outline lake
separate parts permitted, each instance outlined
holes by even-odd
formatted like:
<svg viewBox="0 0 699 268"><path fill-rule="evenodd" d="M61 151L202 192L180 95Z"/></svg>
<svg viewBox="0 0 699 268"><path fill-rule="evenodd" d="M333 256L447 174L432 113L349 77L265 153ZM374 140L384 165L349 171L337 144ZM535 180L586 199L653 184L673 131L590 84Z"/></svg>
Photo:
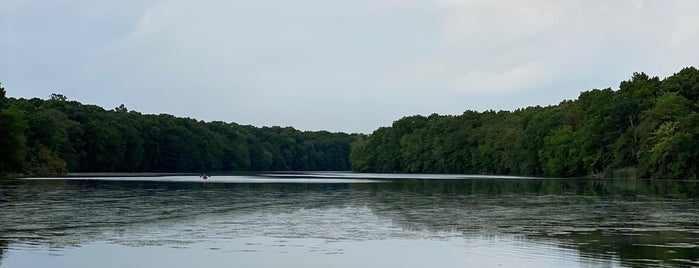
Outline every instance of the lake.
<svg viewBox="0 0 699 268"><path fill-rule="evenodd" d="M249 176L214 176L205 181L195 176L20 179L0 181L0 267L376 267L699 267L699 183L692 181L597 179L551 179L487 176L363 174L345 173L272 173Z"/></svg>

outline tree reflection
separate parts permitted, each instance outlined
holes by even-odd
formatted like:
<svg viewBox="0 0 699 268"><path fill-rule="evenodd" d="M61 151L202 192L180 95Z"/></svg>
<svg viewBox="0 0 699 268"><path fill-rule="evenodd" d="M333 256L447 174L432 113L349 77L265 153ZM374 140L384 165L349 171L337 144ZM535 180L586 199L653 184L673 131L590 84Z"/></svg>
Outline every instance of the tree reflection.
<svg viewBox="0 0 699 268"><path fill-rule="evenodd" d="M554 241L560 246L577 250L582 255L597 259L621 260L632 266L654 265L658 263L683 265L675 260L699 261L699 202L699 183L691 181L598 180L590 179L471 179L467 180L397 180L381 183L333 184L285 183L223 183L65 180L49 181L0 181L0 261L4 251L15 243L45 243L55 247L75 246L92 241L103 241L115 236L127 237L129 233L152 235L153 230L175 232L177 238L231 236L234 228L243 233L266 228L258 221L269 217L305 215L301 211L329 212L344 208L359 211L367 211L387 220L391 226L409 230L424 230L434 232L456 232L468 237L498 235L522 237L536 241ZM210 224L214 220L222 230L193 232L193 225ZM253 225L242 229L241 224Z"/></svg>
<svg viewBox="0 0 699 268"><path fill-rule="evenodd" d="M372 192L369 205L375 213L392 219L394 223L406 229L427 229L437 232L456 231L468 236L488 234L522 235L529 239L540 240L554 239L563 246L578 250L583 255L596 259L617 259L639 267L661 263L683 265L682 261L699 261L699 216L698 183L691 181L596 180L586 179L538 180L448 180L440 181L416 180L390 184L354 185L352 190Z"/></svg>

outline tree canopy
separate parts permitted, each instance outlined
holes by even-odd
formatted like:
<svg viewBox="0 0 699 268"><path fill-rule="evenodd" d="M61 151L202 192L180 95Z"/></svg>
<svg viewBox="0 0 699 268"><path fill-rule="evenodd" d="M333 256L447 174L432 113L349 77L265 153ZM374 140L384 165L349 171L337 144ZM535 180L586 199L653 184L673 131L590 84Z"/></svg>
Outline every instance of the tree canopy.
<svg viewBox="0 0 699 268"><path fill-rule="evenodd" d="M598 89L582 92L576 100L566 100L556 105L545 107L530 107L513 111L467 111L458 116L431 115L427 116L409 116L396 121L391 126L378 129L369 136L353 144L351 158L353 170L360 172L454 173L548 176L559 177L600 176L612 177L697 178L699 171L699 71L693 67L688 67L675 74L662 80L642 73L634 73L631 79L620 83L619 90Z"/></svg>
<svg viewBox="0 0 699 268"><path fill-rule="evenodd" d="M350 170L349 159L350 145L359 134L332 133L325 131L300 131L290 127L254 127L222 122L206 122L164 114L157 115L145 114L128 110L123 104L111 110L70 100L61 94L52 94L48 100L5 98L4 88L0 95L0 172L5 173L20 173L36 175L63 175L69 172L208 172L318 170Z"/></svg>
<svg viewBox="0 0 699 268"><path fill-rule="evenodd" d="M50 95L48 100L6 98L4 88L0 87L0 176L10 173L42 175L61 175L69 172L201 172L313 170L353 170L358 172L453 173L572 177L590 176L695 179L699 176L699 69L688 67L664 79L637 72L629 80L621 82L618 90L596 89L582 92L576 100L565 100L556 105L544 107L537 106L508 111L466 111L460 115L408 116L396 121L391 126L378 128L371 135L302 131L289 127L256 127L223 122L206 122L164 114L154 115L131 111L123 104L111 110L92 105L85 105L56 93Z"/></svg>

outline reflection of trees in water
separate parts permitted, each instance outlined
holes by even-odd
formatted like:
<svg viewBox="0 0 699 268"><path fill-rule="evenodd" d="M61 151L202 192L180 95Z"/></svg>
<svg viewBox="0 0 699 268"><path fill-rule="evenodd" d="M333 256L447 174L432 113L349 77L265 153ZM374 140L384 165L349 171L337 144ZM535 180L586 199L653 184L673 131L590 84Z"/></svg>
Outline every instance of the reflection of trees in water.
<svg viewBox="0 0 699 268"><path fill-rule="evenodd" d="M699 233L675 230L641 231L613 231L596 230L589 232L577 232L554 235L555 238L564 242L582 253L595 257L599 256L616 257L630 266L639 267L656 267L663 264L670 264L680 266L695 267L699 258L699 250L697 246L699 242Z"/></svg>
<svg viewBox="0 0 699 268"><path fill-rule="evenodd" d="M273 214L290 213L303 208L320 208L332 206L348 206L349 198L348 186L340 184L315 185L311 184L244 184L129 182L107 181L77 181L45 181L1 182L8 193L8 200L0 211L0 238L23 243L45 243L55 247L71 246L102 239L109 235L118 235L131 232L133 229L157 227L167 229L178 223L189 222L208 215L239 215L256 213L262 211Z"/></svg>
<svg viewBox="0 0 699 268"><path fill-rule="evenodd" d="M10 195L9 191L4 187L4 184L2 180L0 180L0 211L1 211L6 207L8 206ZM9 241L4 239L4 235L2 231L0 231L0 266L1 266L5 251L6 250L9 243ZM0 230L2 230L4 223L2 220L4 218L0 217Z"/></svg>
<svg viewBox="0 0 699 268"><path fill-rule="evenodd" d="M5 254L3 254L7 247L8 243L8 241L1 239L0 240L0 265L2 265L3 255Z"/></svg>
<svg viewBox="0 0 699 268"><path fill-rule="evenodd" d="M356 185L351 189L371 192L369 206L375 213L392 219L395 224L405 229L424 229L434 231L457 231L467 236L489 234L523 235L534 240L557 239L563 246L573 248L594 258L619 258L623 261L633 262L634 266L642 266L642 258L668 263L679 264L670 260L677 259L699 261L699 229L698 182L681 181L606 180L567 179L563 180L484 180L432 181L418 180L392 184Z"/></svg>
<svg viewBox="0 0 699 268"><path fill-rule="evenodd" d="M393 225L408 230L426 230L436 232L458 232L468 236L500 234L524 236L534 239L555 239L564 245L599 258L635 259L641 256L664 261L672 258L699 259L699 248L677 247L682 244L699 245L699 200L698 182L625 180L552 179L548 180L405 180L388 183L356 184L241 184L95 181L28 181L0 182L3 193L0 216L0 260L3 248L12 243L47 243L54 247L77 245L142 228L156 228L167 230L183 223L191 224L202 218L224 221L233 216L293 214L302 209L328 211L334 208L366 207L380 217L391 220Z"/></svg>
<svg viewBox="0 0 699 268"><path fill-rule="evenodd" d="M595 226L605 223L612 227L614 223L627 224L637 220L643 220L661 224L666 220L657 213L676 208L671 201L685 202L685 197L697 197L697 184L686 182L666 182L594 180L571 180L485 180L435 181L417 180L398 183L366 185L352 185L353 192L363 191L370 192L370 206L378 213L390 217L409 228L417 224L421 224L441 232L453 226L468 230L473 229L497 227L512 227L518 233L517 225L528 224L533 227L558 223L571 223ZM682 213L682 210L673 210L672 213Z"/></svg>

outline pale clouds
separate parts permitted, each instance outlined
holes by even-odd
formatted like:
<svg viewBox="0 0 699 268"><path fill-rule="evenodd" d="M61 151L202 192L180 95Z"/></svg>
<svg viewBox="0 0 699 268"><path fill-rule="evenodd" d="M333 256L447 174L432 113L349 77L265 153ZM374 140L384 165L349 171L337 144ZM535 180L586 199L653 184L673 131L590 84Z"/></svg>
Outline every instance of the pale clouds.
<svg viewBox="0 0 699 268"><path fill-rule="evenodd" d="M442 45L432 58L423 59L386 77L397 87L416 85L424 87L437 84L446 89L465 92L504 92L521 91L556 84L580 71L591 72L592 80L606 78L603 83L590 83L591 86L614 87L621 77L604 77L606 73L623 71L627 72L644 71L659 75L668 75L677 68L698 63L698 54L693 52L699 45L697 41L699 27L696 13L699 9L699 1L680 1L668 2L631 0L625 1L550 1L528 0L505 1L437 0L443 15Z"/></svg>
<svg viewBox="0 0 699 268"><path fill-rule="evenodd" d="M645 1L641 0L591 1L518 0L506 1L452 0L313 0L293 1L271 0L246 1L202 0L63 1L49 2L37 0L0 0L0 78L11 96L44 98L56 90L78 100L111 108L123 103L129 108L149 113L167 113L207 120L232 121L245 124L294 126L303 129L326 129L336 131L369 132L403 116L436 113L458 114L467 109L512 109L526 106L555 104L564 98L575 98L581 90L604 87L613 87L636 71L644 71L652 75L667 76L685 66L697 65L699 41L699 1Z"/></svg>

